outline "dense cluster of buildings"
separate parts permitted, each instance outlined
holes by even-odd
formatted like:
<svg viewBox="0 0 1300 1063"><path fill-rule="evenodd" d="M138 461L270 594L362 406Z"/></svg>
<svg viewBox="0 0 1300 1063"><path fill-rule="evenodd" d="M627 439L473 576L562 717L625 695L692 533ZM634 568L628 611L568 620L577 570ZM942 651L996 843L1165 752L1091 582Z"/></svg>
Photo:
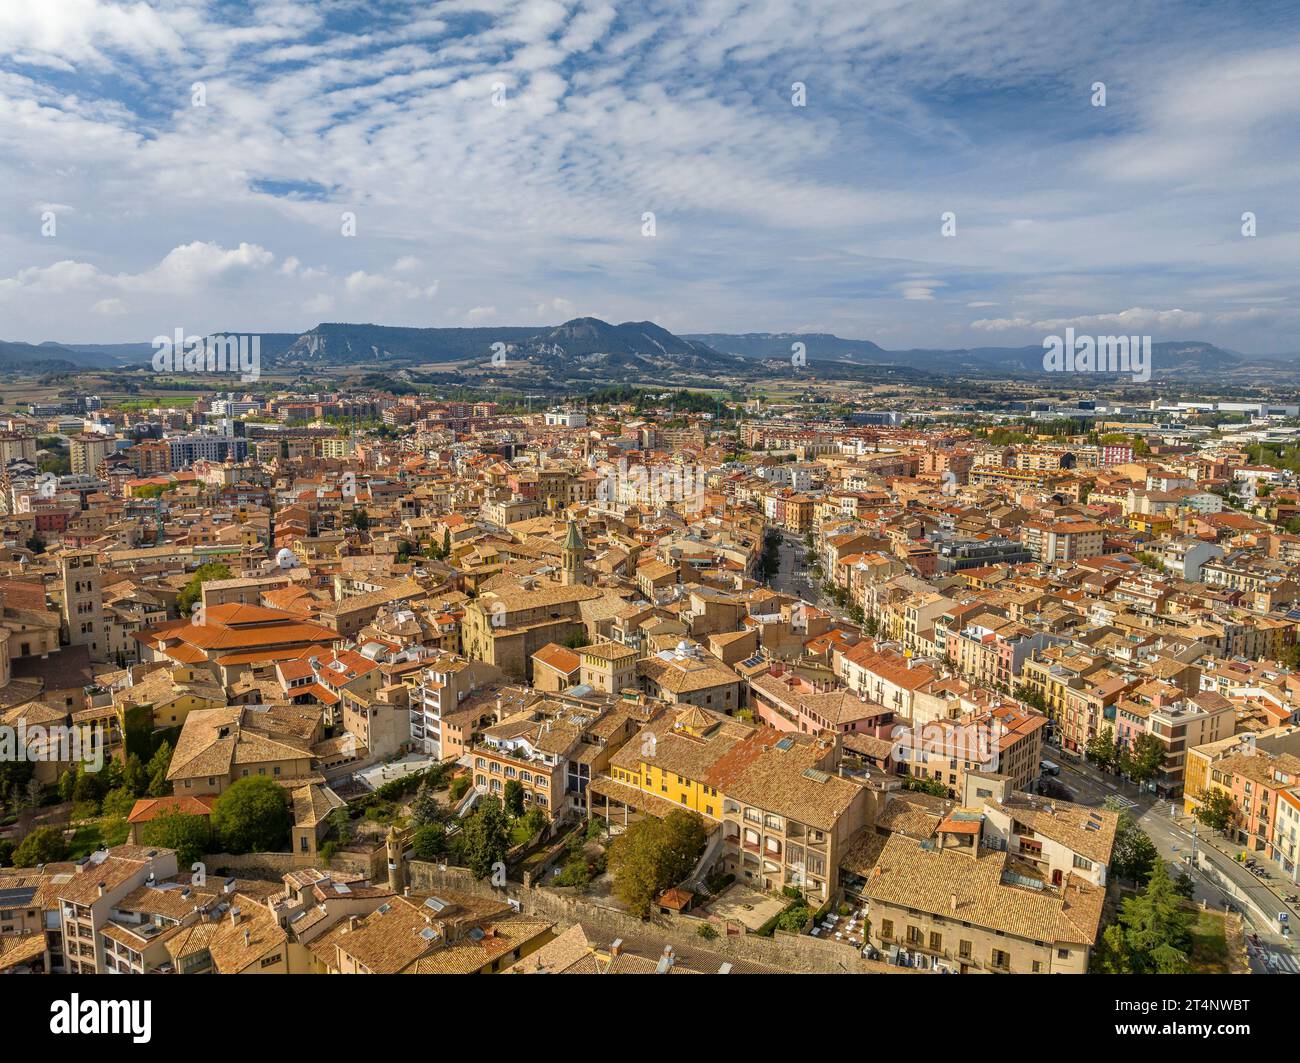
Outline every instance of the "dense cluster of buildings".
<svg viewBox="0 0 1300 1063"><path fill-rule="evenodd" d="M168 409L48 403L0 423L0 724L67 727L119 759L133 727L175 733L165 795L138 802L132 827L167 809L202 815L238 779L265 775L284 787L295 821L284 875L195 884L172 852L123 843L76 862L0 870L0 969L251 973L717 969L718 958L619 941L475 895L411 889L399 832L377 844L374 870L330 870L321 854L335 812L398 764L447 764L470 781L466 806L517 783L526 805L556 824L600 818L612 832L683 807L701 816L710 837L698 870L663 903L681 911L719 875L758 896L802 899L817 916L813 934L878 962L944 971L1084 972L1102 929L1117 815L1038 793L1045 742L1061 757L1161 747L1150 785L1194 808L1216 789L1236 802L1238 839L1293 879L1300 873L1300 674L1292 671L1300 606L1300 484L1231 440L1141 435L1007 438L871 412L839 422L765 414L739 419L615 405L528 414L417 395L221 395ZM54 757L35 765L38 783L51 786L71 765ZM848 910L848 931L828 929L822 915Z"/></svg>

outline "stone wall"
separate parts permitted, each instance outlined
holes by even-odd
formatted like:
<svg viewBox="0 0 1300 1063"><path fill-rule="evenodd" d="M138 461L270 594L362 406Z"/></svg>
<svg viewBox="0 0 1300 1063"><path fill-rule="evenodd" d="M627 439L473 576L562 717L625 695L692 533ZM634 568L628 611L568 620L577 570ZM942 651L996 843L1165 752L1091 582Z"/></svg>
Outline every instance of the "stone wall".
<svg viewBox="0 0 1300 1063"><path fill-rule="evenodd" d="M408 880L413 893L457 892L474 896L518 900L524 912L556 921L560 930L581 922L595 939L607 944L620 937L655 935L680 948L704 950L732 959L772 965L786 971L805 973L919 973L863 959L850 945L778 931L771 939L754 935L722 935L710 941L699 937L698 928L709 920L689 915L656 915L644 921L599 904L592 899L569 890L536 888L512 882L501 891L477 880L465 869L411 860L408 869Z"/></svg>

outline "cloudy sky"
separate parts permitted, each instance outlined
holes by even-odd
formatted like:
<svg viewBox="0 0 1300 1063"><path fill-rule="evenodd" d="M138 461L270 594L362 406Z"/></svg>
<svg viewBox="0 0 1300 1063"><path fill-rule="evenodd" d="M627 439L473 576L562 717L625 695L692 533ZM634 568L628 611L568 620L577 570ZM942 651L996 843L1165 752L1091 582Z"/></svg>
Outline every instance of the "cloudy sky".
<svg viewBox="0 0 1300 1063"><path fill-rule="evenodd" d="M893 347L1034 344L1063 326L1210 341L1255 354L1300 350L1300 3L1035 0L440 0L4 0L0 5L0 339L133 342L174 331L301 331L320 321L369 321L396 325L547 324L585 313L616 321L652 319L676 331L828 331Z"/></svg>

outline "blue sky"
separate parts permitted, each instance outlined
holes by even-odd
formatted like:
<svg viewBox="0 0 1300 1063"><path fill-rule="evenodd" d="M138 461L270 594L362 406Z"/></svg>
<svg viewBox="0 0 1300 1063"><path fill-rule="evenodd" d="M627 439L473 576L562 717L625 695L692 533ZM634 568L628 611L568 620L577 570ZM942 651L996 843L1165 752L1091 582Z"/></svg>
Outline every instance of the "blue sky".
<svg viewBox="0 0 1300 1063"><path fill-rule="evenodd" d="M554 323L575 315L654 320L675 331L825 331L895 347L1035 344L1061 328L1208 340L1256 354L1300 350L1300 3L1107 3L927 0L704 0L700 2L289 0L112 2L103 0L4 0L0 15L0 339L126 342L184 330L301 331L322 320L446 326ZM944 212L956 214L956 236L941 235ZM1254 213L1257 236L1242 236L1243 213ZM1105 83L1106 107L1093 106L1093 83ZM806 106L792 105L793 83L806 86ZM343 212L355 214L355 236L343 236ZM643 236L643 214L654 212L655 235Z"/></svg>

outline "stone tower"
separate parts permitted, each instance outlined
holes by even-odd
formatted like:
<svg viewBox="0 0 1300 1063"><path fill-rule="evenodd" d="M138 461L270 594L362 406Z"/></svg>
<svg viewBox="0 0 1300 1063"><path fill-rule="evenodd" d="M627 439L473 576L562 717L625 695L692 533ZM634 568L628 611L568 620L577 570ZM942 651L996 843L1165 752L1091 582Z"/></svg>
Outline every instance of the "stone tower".
<svg viewBox="0 0 1300 1063"><path fill-rule="evenodd" d="M395 826L390 826L386 841L386 846L388 866L388 886L395 895L402 895L405 884L404 880L403 847Z"/></svg>
<svg viewBox="0 0 1300 1063"><path fill-rule="evenodd" d="M63 594L62 611L71 645L87 645L92 662L104 662L108 660L108 643L103 610L102 575L99 566L99 555L94 551L76 551L65 555L59 560Z"/></svg>
<svg viewBox="0 0 1300 1063"><path fill-rule="evenodd" d="M567 531L562 550L562 583L566 586L583 586L589 583L585 562L586 554L586 545L575 522L570 518L567 525Z"/></svg>

